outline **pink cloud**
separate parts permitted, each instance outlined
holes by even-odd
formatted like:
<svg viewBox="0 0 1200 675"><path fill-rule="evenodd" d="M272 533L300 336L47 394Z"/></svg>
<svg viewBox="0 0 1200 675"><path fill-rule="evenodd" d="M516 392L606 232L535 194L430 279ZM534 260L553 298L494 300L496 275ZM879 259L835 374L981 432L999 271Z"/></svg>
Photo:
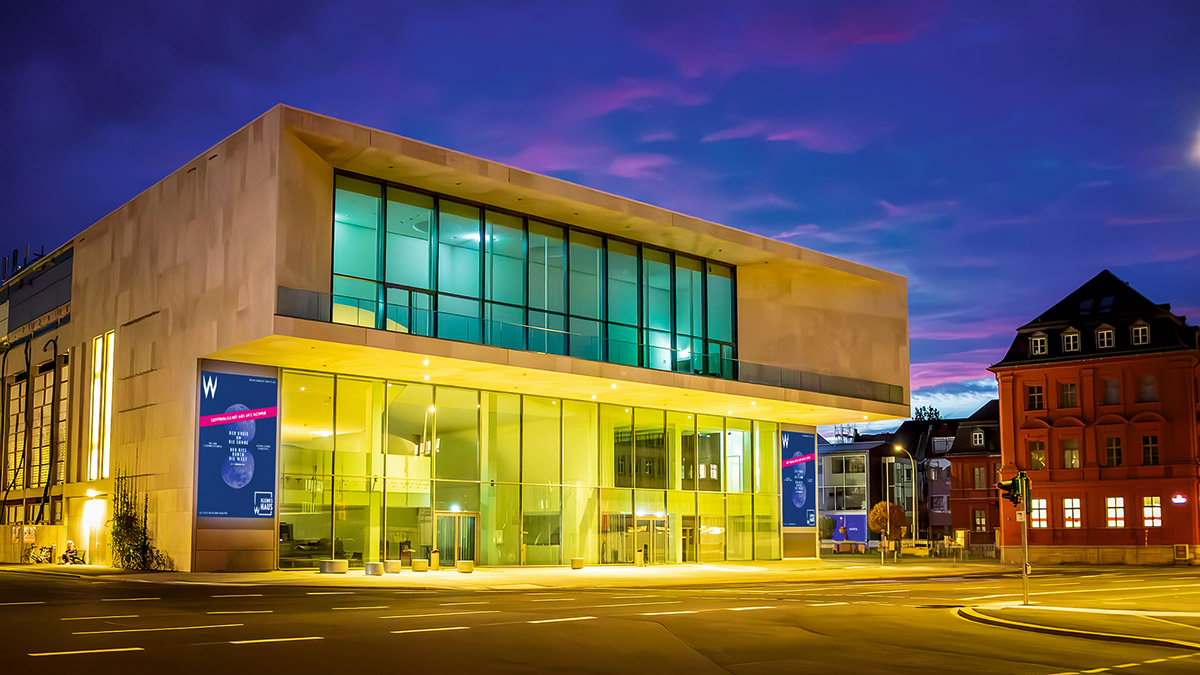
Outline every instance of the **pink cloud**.
<svg viewBox="0 0 1200 675"><path fill-rule="evenodd" d="M1175 215L1162 214L1158 215L1128 216L1107 216L1104 220L1107 225L1118 226L1142 225L1183 222L1200 220L1200 216L1192 215Z"/></svg>
<svg viewBox="0 0 1200 675"><path fill-rule="evenodd" d="M993 361L960 361L949 360L932 363L913 363L910 367L910 385L913 390L947 384L947 383L983 379L993 377L987 368ZM1002 358L1003 352L996 359Z"/></svg>
<svg viewBox="0 0 1200 675"><path fill-rule="evenodd" d="M730 210L736 211L768 207L797 210L799 206L796 202L773 193L767 193L765 194L755 195L746 197L736 202L730 206Z"/></svg>
<svg viewBox="0 0 1200 675"><path fill-rule="evenodd" d="M934 315L913 315L910 321L910 339L943 340L976 339L1015 335L1015 330L1026 323L1030 317L1021 320L1008 317L993 317L980 320L956 312Z"/></svg>
<svg viewBox="0 0 1200 675"><path fill-rule="evenodd" d="M607 163L610 151L605 148L594 145L576 145L552 139L543 139L527 145L515 154L500 161L526 170L540 173L560 171L580 170L603 166Z"/></svg>
<svg viewBox="0 0 1200 675"><path fill-rule="evenodd" d="M679 106L692 106L701 105L711 100L711 95L698 89L693 85L672 82L635 78L622 78L613 83L580 88L549 102L558 115L584 119L599 117L621 109L642 109L654 103L663 102Z"/></svg>
<svg viewBox="0 0 1200 675"><path fill-rule="evenodd" d="M673 132L667 131L658 131L644 134L638 140L643 143L664 142L674 141L677 137Z"/></svg>
<svg viewBox="0 0 1200 675"><path fill-rule="evenodd" d="M865 122L850 122L845 120L825 121L813 120L802 123L759 119L747 121L709 134L701 138L701 142L714 142L762 137L765 141L780 142L795 142L809 150L833 154L851 153L862 149L888 131L885 125Z"/></svg>
<svg viewBox="0 0 1200 675"><path fill-rule="evenodd" d="M672 158L659 154L646 154L621 155L614 158L608 166L608 174L633 179L659 179L662 175L656 170L662 168L674 162Z"/></svg>

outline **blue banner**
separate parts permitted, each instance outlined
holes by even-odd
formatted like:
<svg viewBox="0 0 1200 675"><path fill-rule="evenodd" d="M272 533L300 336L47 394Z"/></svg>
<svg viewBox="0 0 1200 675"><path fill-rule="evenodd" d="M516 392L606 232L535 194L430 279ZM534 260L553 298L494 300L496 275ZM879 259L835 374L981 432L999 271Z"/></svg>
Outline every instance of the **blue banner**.
<svg viewBox="0 0 1200 675"><path fill-rule="evenodd" d="M791 432L783 431L782 435L781 474L782 506L782 526L787 527L815 527L817 523L816 462L816 436L812 433Z"/></svg>
<svg viewBox="0 0 1200 675"><path fill-rule="evenodd" d="M276 378L201 372L201 396L199 409L198 442L197 515L205 517L274 518L276 478L277 383Z"/></svg>
<svg viewBox="0 0 1200 675"><path fill-rule="evenodd" d="M835 521L835 525L832 537L833 541L864 542L868 541L869 535L867 528L867 514L830 515Z"/></svg>

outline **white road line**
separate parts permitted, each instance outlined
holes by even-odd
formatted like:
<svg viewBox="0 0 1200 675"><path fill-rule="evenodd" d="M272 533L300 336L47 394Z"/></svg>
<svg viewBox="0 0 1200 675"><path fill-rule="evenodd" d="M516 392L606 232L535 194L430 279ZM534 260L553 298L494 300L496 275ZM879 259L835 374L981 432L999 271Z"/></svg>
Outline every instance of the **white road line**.
<svg viewBox="0 0 1200 675"><path fill-rule="evenodd" d="M444 616L465 615L491 613L499 613L499 610L469 610L465 611L460 611L442 612L402 615L392 615L380 617L382 619L395 619L418 618Z"/></svg>
<svg viewBox="0 0 1200 675"><path fill-rule="evenodd" d="M28 656L35 657L69 655L89 654L102 653L124 652L139 651L144 651L144 648L138 647L127 647L125 648L115 648L69 651L37 653L29 653Z"/></svg>
<svg viewBox="0 0 1200 675"><path fill-rule="evenodd" d="M440 606L449 606L472 605L479 605L490 604L489 601L472 601L470 602L457 602L439 603Z"/></svg>
<svg viewBox="0 0 1200 675"><path fill-rule="evenodd" d="M1166 585L1157 585L1155 586L1125 587L1120 586L1105 588L1071 589L1067 590L1030 593L1030 595L1074 594L1079 593L1110 592L1119 592L1137 590L1147 590L1151 589L1166 590L1178 588L1178 586ZM1022 595L1019 593L1009 593L984 596L961 598L962 601L973 601L1003 597L1016 597Z"/></svg>
<svg viewBox="0 0 1200 675"><path fill-rule="evenodd" d="M388 609L390 606L354 606L350 607L336 607L330 608L335 611L344 610L371 610Z"/></svg>
<svg viewBox="0 0 1200 675"><path fill-rule="evenodd" d="M224 594L220 595L213 595L209 597L216 598L234 598L257 597L263 597L263 594Z"/></svg>
<svg viewBox="0 0 1200 675"><path fill-rule="evenodd" d="M878 594L893 593L908 592L908 589L896 589L892 590L887 590L871 591L858 594L860 595L869 595Z"/></svg>
<svg viewBox="0 0 1200 675"><path fill-rule="evenodd" d="M72 617L63 617L59 619L62 621L87 620L117 619L132 618L138 618L140 615L107 615L105 616L94 616Z"/></svg>
<svg viewBox="0 0 1200 675"><path fill-rule="evenodd" d="M1078 613L1137 616L1164 616L1187 617L1200 617L1200 612L1143 610L1128 610L1045 606L1041 605L1035 606L1028 606L996 603L992 608L999 609L1024 609L1056 611Z"/></svg>
<svg viewBox="0 0 1200 675"><path fill-rule="evenodd" d="M574 601L576 598L544 598L542 599L534 599L530 602L553 602Z"/></svg>
<svg viewBox="0 0 1200 675"><path fill-rule="evenodd" d="M724 608L729 611L746 611L754 610L773 609L777 608L773 606L752 606L748 607Z"/></svg>
<svg viewBox="0 0 1200 675"><path fill-rule="evenodd" d="M650 602L643 602L621 603L594 605L589 607L596 608L604 608L616 607L637 606L656 605L667 604L681 604L682 601L652 601Z"/></svg>
<svg viewBox="0 0 1200 675"><path fill-rule="evenodd" d="M272 638L245 640L240 640L230 641L229 644L234 644L241 645L248 644L269 643L299 641L324 640L323 636L307 636L305 637Z"/></svg>
<svg viewBox="0 0 1200 675"><path fill-rule="evenodd" d="M351 595L356 593L350 591L330 591L326 592L306 592L306 595Z"/></svg>
<svg viewBox="0 0 1200 675"><path fill-rule="evenodd" d="M206 614L211 615L225 615L248 614L258 614L273 613L273 610L226 610L224 611L207 611Z"/></svg>
<svg viewBox="0 0 1200 675"><path fill-rule="evenodd" d="M469 626L455 626L451 627L426 628L390 631L394 634L417 633L432 632L447 631L466 630L470 628Z"/></svg>
<svg viewBox="0 0 1200 675"><path fill-rule="evenodd" d="M46 603L43 601L22 601L20 602L8 602L0 603L0 606L10 606L33 605L41 605Z"/></svg>
<svg viewBox="0 0 1200 675"><path fill-rule="evenodd" d="M528 621L525 623L534 624L539 624L561 622L567 622L597 619L595 616L579 616L577 617L557 618L553 619L533 620Z"/></svg>
<svg viewBox="0 0 1200 675"><path fill-rule="evenodd" d="M611 596L613 600L614 599L631 599L644 598L661 597L661 594L643 594L641 595L633 595Z"/></svg>
<svg viewBox="0 0 1200 675"><path fill-rule="evenodd" d="M639 614L643 616L660 616L667 615L690 614L694 614L714 610L703 609L705 610L681 610L657 612L644 612Z"/></svg>
<svg viewBox="0 0 1200 675"><path fill-rule="evenodd" d="M235 624L201 625L197 626L185 626L167 627L145 628L119 629L108 630L88 631L73 632L72 634L77 635L111 634L120 633L147 632L175 631L222 628L241 627L245 624L237 623Z"/></svg>
<svg viewBox="0 0 1200 675"><path fill-rule="evenodd" d="M100 601L107 602L139 601L151 601L162 600L158 597L139 597L135 598L105 598Z"/></svg>
<svg viewBox="0 0 1200 675"><path fill-rule="evenodd" d="M811 607L823 607L828 606L847 605L847 602L829 602L825 603L812 603L808 605Z"/></svg>

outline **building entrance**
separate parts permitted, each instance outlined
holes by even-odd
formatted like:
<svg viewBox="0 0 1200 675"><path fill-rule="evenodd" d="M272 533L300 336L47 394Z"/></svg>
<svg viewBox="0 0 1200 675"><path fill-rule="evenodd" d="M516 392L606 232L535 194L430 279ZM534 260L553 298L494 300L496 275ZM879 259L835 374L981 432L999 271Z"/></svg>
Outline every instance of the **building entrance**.
<svg viewBox="0 0 1200 675"><path fill-rule="evenodd" d="M645 564L666 564L668 556L667 552L668 540L668 525L666 517L644 517L638 516L636 520L635 531L635 551L641 550Z"/></svg>
<svg viewBox="0 0 1200 675"><path fill-rule="evenodd" d="M436 517L436 540L440 564L445 565L453 565L459 561L477 561L477 513L444 512L439 512Z"/></svg>

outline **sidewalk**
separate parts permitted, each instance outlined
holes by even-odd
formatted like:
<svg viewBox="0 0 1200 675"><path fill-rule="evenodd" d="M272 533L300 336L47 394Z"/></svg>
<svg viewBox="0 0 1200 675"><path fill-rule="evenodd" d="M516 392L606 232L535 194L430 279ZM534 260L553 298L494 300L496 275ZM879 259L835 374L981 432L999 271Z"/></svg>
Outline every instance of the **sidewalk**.
<svg viewBox="0 0 1200 675"><path fill-rule="evenodd" d="M918 560L885 565L865 564L860 560L847 561L807 559L803 560L686 564L640 567L595 565L577 571L564 567L496 567L478 568L470 574L457 573L453 568L421 573L405 569L402 573L369 577L361 570L353 570L346 574L320 574L313 570L293 570L250 573L132 572L92 566L45 566L0 565L0 571L62 575L110 580L181 584L303 586L473 591L539 589L650 588L793 582L815 582L986 576L1016 572L1019 568L994 562L949 562Z"/></svg>
<svg viewBox="0 0 1200 675"><path fill-rule="evenodd" d="M957 609L958 614L966 619L999 627L1040 633L1126 643L1160 646L1200 652L1200 612L1144 609L1117 610L1064 606L1002 606L992 605Z"/></svg>

